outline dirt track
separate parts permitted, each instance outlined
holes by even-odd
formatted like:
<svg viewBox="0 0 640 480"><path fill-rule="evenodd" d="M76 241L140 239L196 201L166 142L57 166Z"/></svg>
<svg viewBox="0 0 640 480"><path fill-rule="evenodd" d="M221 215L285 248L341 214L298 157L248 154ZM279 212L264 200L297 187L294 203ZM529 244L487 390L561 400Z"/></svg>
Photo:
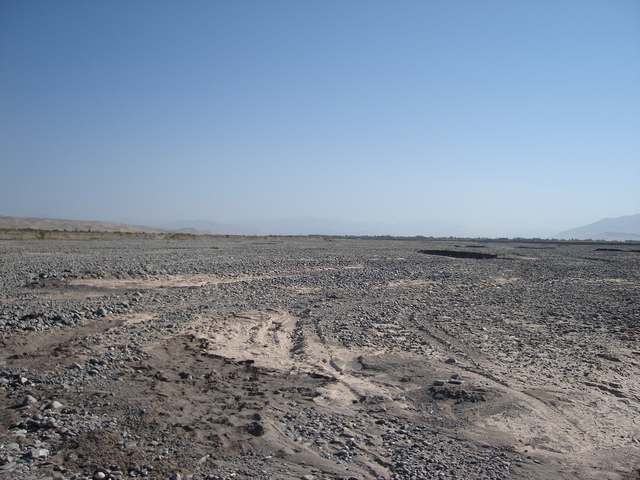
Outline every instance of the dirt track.
<svg viewBox="0 0 640 480"><path fill-rule="evenodd" d="M80 478L307 479L366 478L395 479L638 479L640 464L640 253L630 244L603 251L594 245L414 241L330 240L307 238L215 238L172 240L151 237L104 241L0 241L0 381L2 409L0 436L0 479Z"/></svg>

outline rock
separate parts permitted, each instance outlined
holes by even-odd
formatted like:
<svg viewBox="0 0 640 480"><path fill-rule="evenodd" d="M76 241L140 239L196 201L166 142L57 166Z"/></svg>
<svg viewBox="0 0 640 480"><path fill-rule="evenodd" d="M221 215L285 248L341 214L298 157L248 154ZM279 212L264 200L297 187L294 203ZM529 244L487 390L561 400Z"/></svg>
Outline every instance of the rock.
<svg viewBox="0 0 640 480"><path fill-rule="evenodd" d="M332 367L339 373L343 373L344 372L344 368L333 358L331 358L329 362Z"/></svg>
<svg viewBox="0 0 640 480"><path fill-rule="evenodd" d="M54 400L49 404L48 404L46 408L48 409L52 409L57 410L62 408L64 406L59 402Z"/></svg>
<svg viewBox="0 0 640 480"><path fill-rule="evenodd" d="M92 478L95 480L103 480L103 479L111 477L112 471L111 473L109 469L100 467L96 469Z"/></svg>
<svg viewBox="0 0 640 480"><path fill-rule="evenodd" d="M170 480L182 480L182 477L180 473L174 473L170 478Z"/></svg>
<svg viewBox="0 0 640 480"><path fill-rule="evenodd" d="M37 399L34 397L30 395L25 395L20 401L20 405L22 405L24 406L33 404L37 403Z"/></svg>
<svg viewBox="0 0 640 480"><path fill-rule="evenodd" d="M261 424L257 422L253 422L247 426L246 427L247 432L252 435L255 436L262 436L264 433L264 428Z"/></svg>
<svg viewBox="0 0 640 480"><path fill-rule="evenodd" d="M33 459L40 458L45 458L49 456L49 450L44 448L35 448L31 450L27 453L28 457Z"/></svg>
<svg viewBox="0 0 640 480"><path fill-rule="evenodd" d="M5 472L14 470L17 465L19 465L15 462L14 461L10 461L10 462L3 464L5 465L0 466L0 470Z"/></svg>
<svg viewBox="0 0 640 480"><path fill-rule="evenodd" d="M437 386L441 386L445 385L446 381L437 379L433 381L433 385Z"/></svg>

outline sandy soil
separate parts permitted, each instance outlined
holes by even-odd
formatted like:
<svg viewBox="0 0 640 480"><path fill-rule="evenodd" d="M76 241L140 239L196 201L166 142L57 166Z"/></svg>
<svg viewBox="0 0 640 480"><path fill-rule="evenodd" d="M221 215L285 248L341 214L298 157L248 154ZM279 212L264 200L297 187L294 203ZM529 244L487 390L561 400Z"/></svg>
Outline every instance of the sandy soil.
<svg viewBox="0 0 640 480"><path fill-rule="evenodd" d="M640 479L640 329L640 254L627 244L608 252L595 245L291 239L262 241L238 238L178 241L7 241L0 244L2 405L0 465L1 478L233 478L318 479L323 478ZM458 258L419 252L425 250L491 253L483 258Z"/></svg>

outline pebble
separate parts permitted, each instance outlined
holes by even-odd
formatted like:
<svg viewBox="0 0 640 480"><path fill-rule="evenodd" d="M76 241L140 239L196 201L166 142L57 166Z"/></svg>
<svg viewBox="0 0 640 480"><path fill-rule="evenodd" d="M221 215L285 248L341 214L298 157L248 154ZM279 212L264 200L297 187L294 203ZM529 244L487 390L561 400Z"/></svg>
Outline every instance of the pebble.
<svg viewBox="0 0 640 480"><path fill-rule="evenodd" d="M49 409L57 410L62 408L64 406L59 402L54 400L49 404L48 404L46 408Z"/></svg>
<svg viewBox="0 0 640 480"><path fill-rule="evenodd" d="M48 449L42 448L36 448L29 450L28 454L29 458L34 458L32 459L41 458L45 458L49 456L50 452Z"/></svg>
<svg viewBox="0 0 640 480"><path fill-rule="evenodd" d="M27 406L25 405L29 405L37 403L37 399L31 395L27 395L23 397L22 397L20 401L20 405Z"/></svg>
<svg viewBox="0 0 640 480"><path fill-rule="evenodd" d="M10 471L14 469L18 466L17 462L13 461L10 461L1 466L0 465L0 470L6 471Z"/></svg>

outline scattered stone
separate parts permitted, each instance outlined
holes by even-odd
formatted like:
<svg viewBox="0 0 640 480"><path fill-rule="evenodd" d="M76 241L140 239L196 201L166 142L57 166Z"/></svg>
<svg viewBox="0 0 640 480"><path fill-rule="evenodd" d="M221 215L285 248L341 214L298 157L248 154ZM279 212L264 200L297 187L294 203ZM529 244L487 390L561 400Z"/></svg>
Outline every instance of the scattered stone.
<svg viewBox="0 0 640 480"><path fill-rule="evenodd" d="M61 403L55 400L48 404L46 408L49 409L58 410L62 408L63 406Z"/></svg>
<svg viewBox="0 0 640 480"><path fill-rule="evenodd" d="M14 461L8 461L8 462L1 466L0 465L0 470L5 471L5 472L14 470L18 465L18 463Z"/></svg>
<svg viewBox="0 0 640 480"><path fill-rule="evenodd" d="M263 426L259 423L258 422L254 422L245 427L247 431L250 435L256 436L260 436L264 435L265 431Z"/></svg>
<svg viewBox="0 0 640 480"><path fill-rule="evenodd" d="M37 403L38 400L34 397L31 395L27 395L23 397L22 397L19 403L21 404L19 405L25 406Z"/></svg>
<svg viewBox="0 0 640 480"><path fill-rule="evenodd" d="M636 258L608 257L579 245L547 244L544 251L518 252L511 242L482 242L483 250L500 254L501 261L460 260L416 253L416 244L457 252L480 247L426 239L409 242L279 238L143 239L133 236L121 242L0 242L0 333L6 353L0 361L0 399L7 417L4 447L0 444L0 472L8 478L20 480L63 477L67 480L184 479L186 469L194 480L230 480L234 478L367 478L375 470L378 477L399 480L454 478L557 478L567 472L552 471L551 461L542 470L515 449L459 440L457 430L466 418L479 418L503 408L517 408L524 396L511 397L510 387L549 399L573 414L585 405L571 400L576 390L593 388L590 398L597 408L580 411L588 417L616 402L610 418L598 418L598 424L616 432L616 439L634 438L627 421L636 413L632 401L634 368L640 352L629 350L636 338L639 273ZM437 374L443 362L460 371L453 354L474 376ZM337 466L313 470L302 461L310 452ZM17 408L27 393L43 408ZM554 448L554 437L540 434L540 449ZM358 382L366 396L344 388L350 379ZM91 322L111 314L122 318L117 322ZM638 454L640 442L630 441L624 450ZM277 366L280 354L285 355L285 373ZM237 348L231 335L239 335L244 343ZM24 287L35 275L38 285ZM521 464L535 470L519 472Z"/></svg>
<svg viewBox="0 0 640 480"><path fill-rule="evenodd" d="M42 448L35 448L30 450L29 450L27 454L29 458L35 459L40 458L44 458L48 457L50 453L48 449Z"/></svg>

